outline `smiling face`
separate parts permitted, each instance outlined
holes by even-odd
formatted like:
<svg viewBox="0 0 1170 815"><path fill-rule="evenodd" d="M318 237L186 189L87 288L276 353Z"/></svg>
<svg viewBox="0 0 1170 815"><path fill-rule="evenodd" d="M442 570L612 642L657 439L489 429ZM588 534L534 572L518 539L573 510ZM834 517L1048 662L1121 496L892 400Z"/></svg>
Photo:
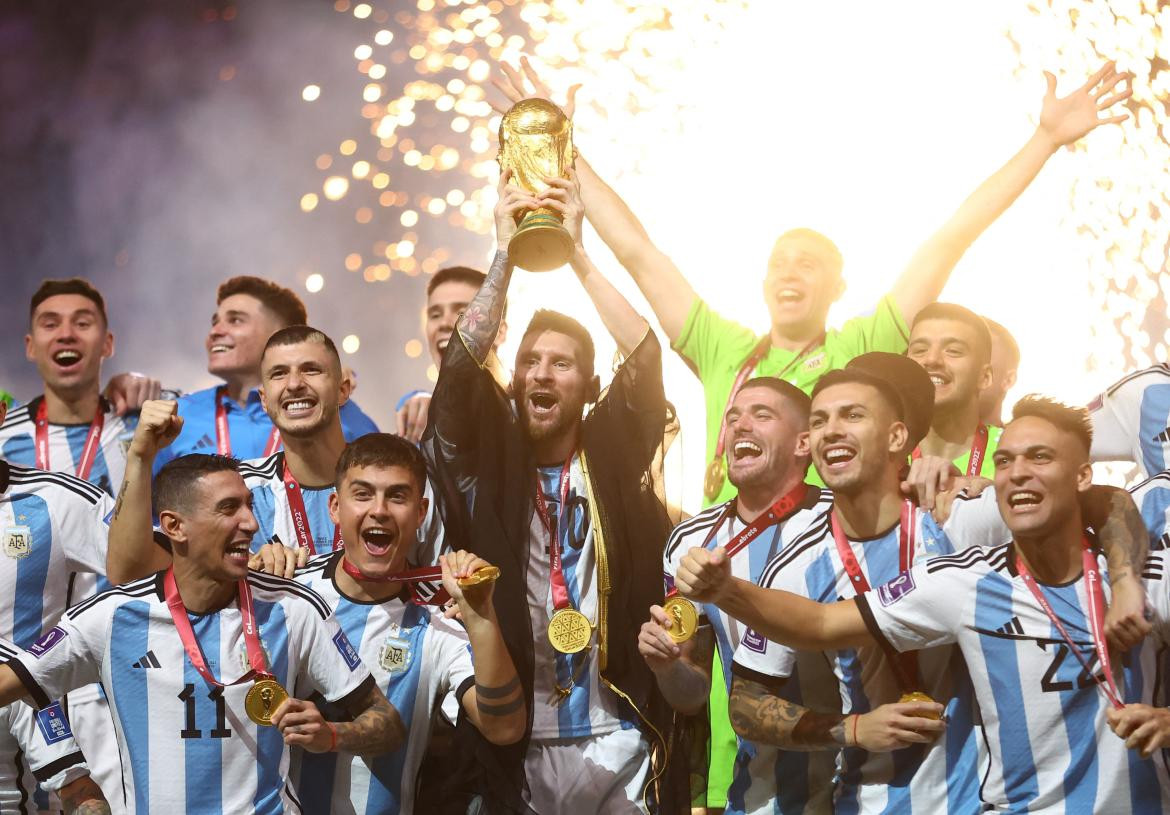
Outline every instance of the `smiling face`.
<svg viewBox="0 0 1170 815"><path fill-rule="evenodd" d="M801 477L807 464L808 448L808 432L795 408L780 394L766 386L744 387L737 392L725 416L728 479L739 489L762 487L778 488L794 473Z"/></svg>
<svg viewBox="0 0 1170 815"><path fill-rule="evenodd" d="M435 287L427 298L425 328L425 334L432 359L436 365L440 365L448 342L462 313L474 298L478 290L473 284L455 280L450 280Z"/></svg>
<svg viewBox="0 0 1170 815"><path fill-rule="evenodd" d="M252 376L258 368L265 345L270 336L282 327L279 320L253 296L241 293L228 296L219 303L211 321L211 330L205 343L208 354L208 372L222 378L237 376Z"/></svg>
<svg viewBox="0 0 1170 815"><path fill-rule="evenodd" d="M867 488L880 484L891 469L896 472L904 458L903 450L907 439L906 428L878 389L865 383L846 382L823 388L813 399L809 425L811 453L814 465L827 486L836 493L855 495Z"/></svg>
<svg viewBox="0 0 1170 815"><path fill-rule="evenodd" d="M1004 521L1016 539L1043 537L1069 523L1071 518L1079 524L1079 494L1090 487L1092 474L1088 453L1076 436L1037 416L1027 416L1011 421L1004 431L994 455L996 499Z"/></svg>
<svg viewBox="0 0 1170 815"><path fill-rule="evenodd" d="M47 298L38 305L32 316L30 332L26 337L26 357L35 364L42 379L54 392L65 394L77 394L100 390L100 373L102 361L114 353L114 340L93 301L79 294L59 294Z"/></svg>
<svg viewBox="0 0 1170 815"><path fill-rule="evenodd" d="M920 364L930 376L935 389L935 413L951 412L977 403L980 392L991 385L991 366L988 360L982 359L978 350L978 339L974 329L962 321L942 318L932 318L915 322L910 337L907 356Z"/></svg>
<svg viewBox="0 0 1170 815"><path fill-rule="evenodd" d="M770 256L763 289L772 324L786 334L801 336L823 330L830 306L844 290L839 260L824 242L811 235L786 235L777 241Z"/></svg>
<svg viewBox="0 0 1170 815"><path fill-rule="evenodd" d="M273 423L285 437L308 437L337 422L339 406L348 399L350 383L342 374L339 362L321 341L307 340L287 345L273 345L267 349L261 362L261 402Z"/></svg>
<svg viewBox="0 0 1170 815"><path fill-rule="evenodd" d="M347 560L367 577L377 579L397 573L404 568L407 556L417 537L417 530L426 515L428 503L410 471L406 467L369 465L348 469L335 493L330 498L330 516L340 529Z"/></svg>
<svg viewBox="0 0 1170 815"><path fill-rule="evenodd" d="M221 582L239 580L247 575L251 543L258 526L252 511L252 495L239 474L233 471L219 471L206 474L194 481L183 507L161 511L159 519L162 529L175 546L175 556L185 558L191 570Z"/></svg>
<svg viewBox="0 0 1170 815"><path fill-rule="evenodd" d="M536 442L549 440L576 433L584 407L591 397L593 381L592 371L583 368L578 358L579 348L577 341L568 335L550 330L529 332L523 339L517 354L512 384L513 397L529 439Z"/></svg>

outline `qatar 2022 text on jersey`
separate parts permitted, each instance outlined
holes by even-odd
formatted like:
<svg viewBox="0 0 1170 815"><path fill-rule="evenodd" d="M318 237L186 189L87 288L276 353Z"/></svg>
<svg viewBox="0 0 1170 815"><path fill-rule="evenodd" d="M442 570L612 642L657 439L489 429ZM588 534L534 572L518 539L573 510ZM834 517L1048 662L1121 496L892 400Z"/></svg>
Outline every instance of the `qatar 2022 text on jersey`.
<svg viewBox="0 0 1170 815"><path fill-rule="evenodd" d="M47 791L54 791L75 780L90 774L85 759L74 739L60 702L55 702L38 711L20 701L0 709L0 813L24 813L32 811L47 811L50 807ZM19 653L8 643L0 639L0 664Z"/></svg>
<svg viewBox="0 0 1170 815"><path fill-rule="evenodd" d="M250 682L224 688L208 684L190 662L165 600L162 572L106 591L71 608L59 623L10 662L37 705L44 705L72 688L100 680L114 715L130 813L276 813L301 811L287 779L290 755L277 728L255 725L243 711ZM316 689L328 702L340 704L369 692L372 677L321 597L297 582L250 571L247 580L252 593L255 618L269 671L286 689ZM246 673L248 666L238 600L216 612L187 615L211 673L229 683Z"/></svg>
<svg viewBox="0 0 1170 815"><path fill-rule="evenodd" d="M841 751L834 810L852 813L978 813L978 747L975 737L971 693L962 660L952 647L917 654L918 689L946 704L947 728L944 735L926 748L912 747L888 753L872 753L856 747ZM760 584L826 603L857 595L827 523L786 549L766 569ZM928 513L916 507L911 512L911 564L967 547L1001 543L1010 537L1000 517L992 488L975 499L957 498L947 521L941 528ZM903 691L885 652L875 647L825 652L840 685L842 711L864 713L899 699ZM747 630L734 656L733 673L778 692L791 674L796 651ZM901 522L875 537L847 542L870 586L878 586L900 574ZM776 783L766 776L760 783Z"/></svg>
<svg viewBox="0 0 1170 815"><path fill-rule="evenodd" d="M44 400L38 396L25 405L11 410L0 427L0 457L13 464L74 475L93 484L112 496L116 496L124 477L127 451L137 425L138 417L136 413L118 417L110 403L101 400L102 420L100 438L86 461L86 447L91 424L69 424L45 423L46 450L38 455L36 439L37 433L37 414ZM39 461L47 453L47 461Z"/></svg>
<svg viewBox="0 0 1170 815"><path fill-rule="evenodd" d="M781 751L777 747L738 740L725 812L734 815L741 813L792 815L826 809L830 798L836 751ZM731 557L732 576L758 584L767 564L782 551L805 536L827 528L832 495L825 490L809 485L802 501L780 522L765 529ZM734 499L707 509L676 526L669 537L664 554L664 576L667 590L672 589L680 561L693 547L723 548L749 525L737 513ZM787 700L816 710L839 710L840 703L833 674L820 654L800 654L792 677L778 693ZM699 612L710 624L723 668L723 681L730 690L732 658L746 627L713 604L703 603Z"/></svg>
<svg viewBox="0 0 1170 815"><path fill-rule="evenodd" d="M1060 586L1043 585L1039 588L1083 658L1087 671L1018 574L1014 546L1004 545L987 550L974 550L917 564L910 572L855 601L874 637L900 651L957 643L970 669L990 761L979 791L986 811L1017 813L1099 813L1144 815L1170 812L1165 758L1143 759L1110 730L1105 719L1109 701L1089 671L1102 675L1089 625L1084 579ZM1154 633L1114 665L1123 702L1166 706L1163 652L1170 633L1170 585L1165 552L1153 552L1142 569L1148 605L1153 614ZM1099 558L1100 585L1109 599L1103 558Z"/></svg>
<svg viewBox="0 0 1170 815"><path fill-rule="evenodd" d="M280 543L289 547L300 546L300 538L290 506L293 491L284 479L284 452L279 452L265 458L241 462L240 473L253 496L253 511L259 527L251 546L253 553L266 543ZM333 484L321 487L296 487L303 502L308 533L313 542L314 554L324 554L334 550L335 528L328 511L329 497L336 491ZM424 497L428 503L426 516L418 528L417 541L407 557L415 565L429 565L436 562L444 543L444 526L429 477L424 487Z"/></svg>
<svg viewBox="0 0 1170 815"><path fill-rule="evenodd" d="M347 754L313 754L296 750L293 773L301 803L306 812L328 812L338 815L390 815L413 811L415 779L429 739L432 711L437 703L451 723L455 723L463 694L475 683L472 657L466 631L433 608L411 603L408 592L380 603L351 600L338 587L334 579L342 552L318 556L295 578L319 593L332 608L336 620L401 718L408 735L405 744L392 753L364 758ZM323 712L329 719L340 713L326 707Z"/></svg>
<svg viewBox="0 0 1170 815"><path fill-rule="evenodd" d="M1170 365L1163 363L1126 375L1089 404L1093 433L1092 456L1095 461L1130 460L1136 462L1148 477L1170 467Z"/></svg>

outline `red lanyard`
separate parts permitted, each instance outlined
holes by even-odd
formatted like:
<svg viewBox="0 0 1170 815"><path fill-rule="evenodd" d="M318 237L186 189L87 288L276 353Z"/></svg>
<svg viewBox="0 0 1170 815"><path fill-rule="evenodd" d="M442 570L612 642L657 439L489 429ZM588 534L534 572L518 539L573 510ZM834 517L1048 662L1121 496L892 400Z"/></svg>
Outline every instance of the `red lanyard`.
<svg viewBox="0 0 1170 815"><path fill-rule="evenodd" d="M164 581L165 600L188 658L195 669L209 684L219 687L224 687L239 684L258 676L268 676L268 667L260 641L258 627L255 618L251 592L246 579L238 581L238 602L244 639L250 670L233 682L225 683L218 680L211 674L193 629L174 577L173 567L167 569Z"/></svg>
<svg viewBox="0 0 1170 815"><path fill-rule="evenodd" d="M759 341L741 367L732 385L723 414L720 418L720 426L714 458L717 460L723 456L725 447L725 433L726 425L724 417L731 406L736 394L771 348L771 335L765 335ZM823 331L821 334L809 341L775 377L781 379L814 348L822 344L826 338Z"/></svg>
<svg viewBox="0 0 1170 815"><path fill-rule="evenodd" d="M766 529L786 519L803 500L807 492L808 484L801 482L780 498L767 510L758 516L724 546L728 560L744 549ZM703 548L707 547L722 524L722 520L711 529L704 541ZM733 504L728 505L728 516L734 511Z"/></svg>
<svg viewBox="0 0 1170 815"><path fill-rule="evenodd" d="M100 403L94 418L90 425L81 456L74 475L83 480L88 480L101 442L101 436L104 425L104 415ZM47 405L43 398L37 408L35 419L35 448L36 468L46 471L50 470Z"/></svg>
<svg viewBox="0 0 1170 815"><path fill-rule="evenodd" d="M559 483L560 506L557 523L554 529L544 494L538 476L536 486L536 508L543 524L550 536L550 575L554 608L559 610L571 606L561 561L560 534L563 521L568 513L567 503L571 472L571 465L574 453L570 452L562 467Z"/></svg>
<svg viewBox="0 0 1170 815"><path fill-rule="evenodd" d="M1113 677L1110 657L1104 631L1104 601L1096 559L1086 538L1082 537L1082 553L1088 621L1092 640L1105 676L1103 681L1091 669L1087 661L1052 608L1022 557L1016 554L1016 567L1019 575L1033 596L1057 629L1088 675L1101 687L1111 704L1118 709L1124 708L1124 704Z"/></svg>
<svg viewBox="0 0 1170 815"><path fill-rule="evenodd" d="M315 555L316 551L301 489L299 484L291 474L286 461L283 461L283 482L286 489L290 514L292 519L294 533L299 547L308 549L310 555ZM338 549L340 545L340 527L335 525L333 544L333 550Z"/></svg>
<svg viewBox="0 0 1170 815"><path fill-rule="evenodd" d="M418 605L443 605L451 598L446 589L440 586L434 593L428 596L418 592L418 584L424 582L433 582L442 578L442 570L440 565L409 570L382 577L372 578L365 575L342 555L341 564L343 571L353 579L364 582L388 583L393 582L403 582L411 585L412 593L411 601Z"/></svg>
<svg viewBox="0 0 1170 815"><path fill-rule="evenodd" d="M976 476L980 473L989 439L988 427L982 423L977 426L969 454L969 459L966 472L966 476ZM920 448L916 447L912 453L912 459L918 459L922 456Z"/></svg>
<svg viewBox="0 0 1170 815"><path fill-rule="evenodd" d="M215 424L217 454L230 457L231 453L230 433L226 411L223 399L225 388L222 386L216 389ZM270 432L262 457L268 457L278 450L281 444L279 430L274 426Z"/></svg>

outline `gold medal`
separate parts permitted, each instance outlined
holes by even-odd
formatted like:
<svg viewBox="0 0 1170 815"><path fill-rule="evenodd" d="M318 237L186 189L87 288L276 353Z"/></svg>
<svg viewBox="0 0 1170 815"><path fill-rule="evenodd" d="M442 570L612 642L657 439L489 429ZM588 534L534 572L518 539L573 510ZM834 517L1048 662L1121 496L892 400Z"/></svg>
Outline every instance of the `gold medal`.
<svg viewBox="0 0 1170 815"><path fill-rule="evenodd" d="M457 582L461 588L466 588L489 582L495 581L500 576L500 568L493 566L485 566L478 569L470 575L458 579Z"/></svg>
<svg viewBox="0 0 1170 815"><path fill-rule="evenodd" d="M272 726L271 717L282 702L288 699L288 693L276 680L269 677L257 679L249 690L245 699L245 710L249 718L255 723L262 726Z"/></svg>
<svg viewBox="0 0 1170 815"><path fill-rule="evenodd" d="M705 472L704 485L704 494L708 501L712 501L717 497L722 490L724 485L726 471L723 457L720 456L713 459L709 464Z"/></svg>
<svg viewBox="0 0 1170 815"><path fill-rule="evenodd" d="M560 653L569 654L577 653L587 647L591 639L592 633L592 627L587 618L579 612L571 608L563 608L556 611L553 615L548 626L548 638L553 647Z"/></svg>
<svg viewBox="0 0 1170 815"><path fill-rule="evenodd" d="M929 696L921 691L905 692L899 699L899 703L917 702L921 702L934 704L936 702ZM938 720L940 716L933 714L925 714L917 714L922 718Z"/></svg>
<svg viewBox="0 0 1170 815"><path fill-rule="evenodd" d="M694 634L697 628L698 620L698 612L694 604L682 597L676 595L666 599L663 605L663 609L670 621L670 627L666 630L673 642L680 643L689 640Z"/></svg>

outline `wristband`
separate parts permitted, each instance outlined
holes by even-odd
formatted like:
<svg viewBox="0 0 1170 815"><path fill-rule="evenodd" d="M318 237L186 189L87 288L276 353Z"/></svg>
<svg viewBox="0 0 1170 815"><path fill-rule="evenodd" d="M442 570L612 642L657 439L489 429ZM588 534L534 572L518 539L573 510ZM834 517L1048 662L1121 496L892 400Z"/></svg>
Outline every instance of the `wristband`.
<svg viewBox="0 0 1170 815"><path fill-rule="evenodd" d="M336 729L331 722L326 721L325 723L330 730L331 738L331 743L327 752L332 752L336 751L338 738Z"/></svg>

